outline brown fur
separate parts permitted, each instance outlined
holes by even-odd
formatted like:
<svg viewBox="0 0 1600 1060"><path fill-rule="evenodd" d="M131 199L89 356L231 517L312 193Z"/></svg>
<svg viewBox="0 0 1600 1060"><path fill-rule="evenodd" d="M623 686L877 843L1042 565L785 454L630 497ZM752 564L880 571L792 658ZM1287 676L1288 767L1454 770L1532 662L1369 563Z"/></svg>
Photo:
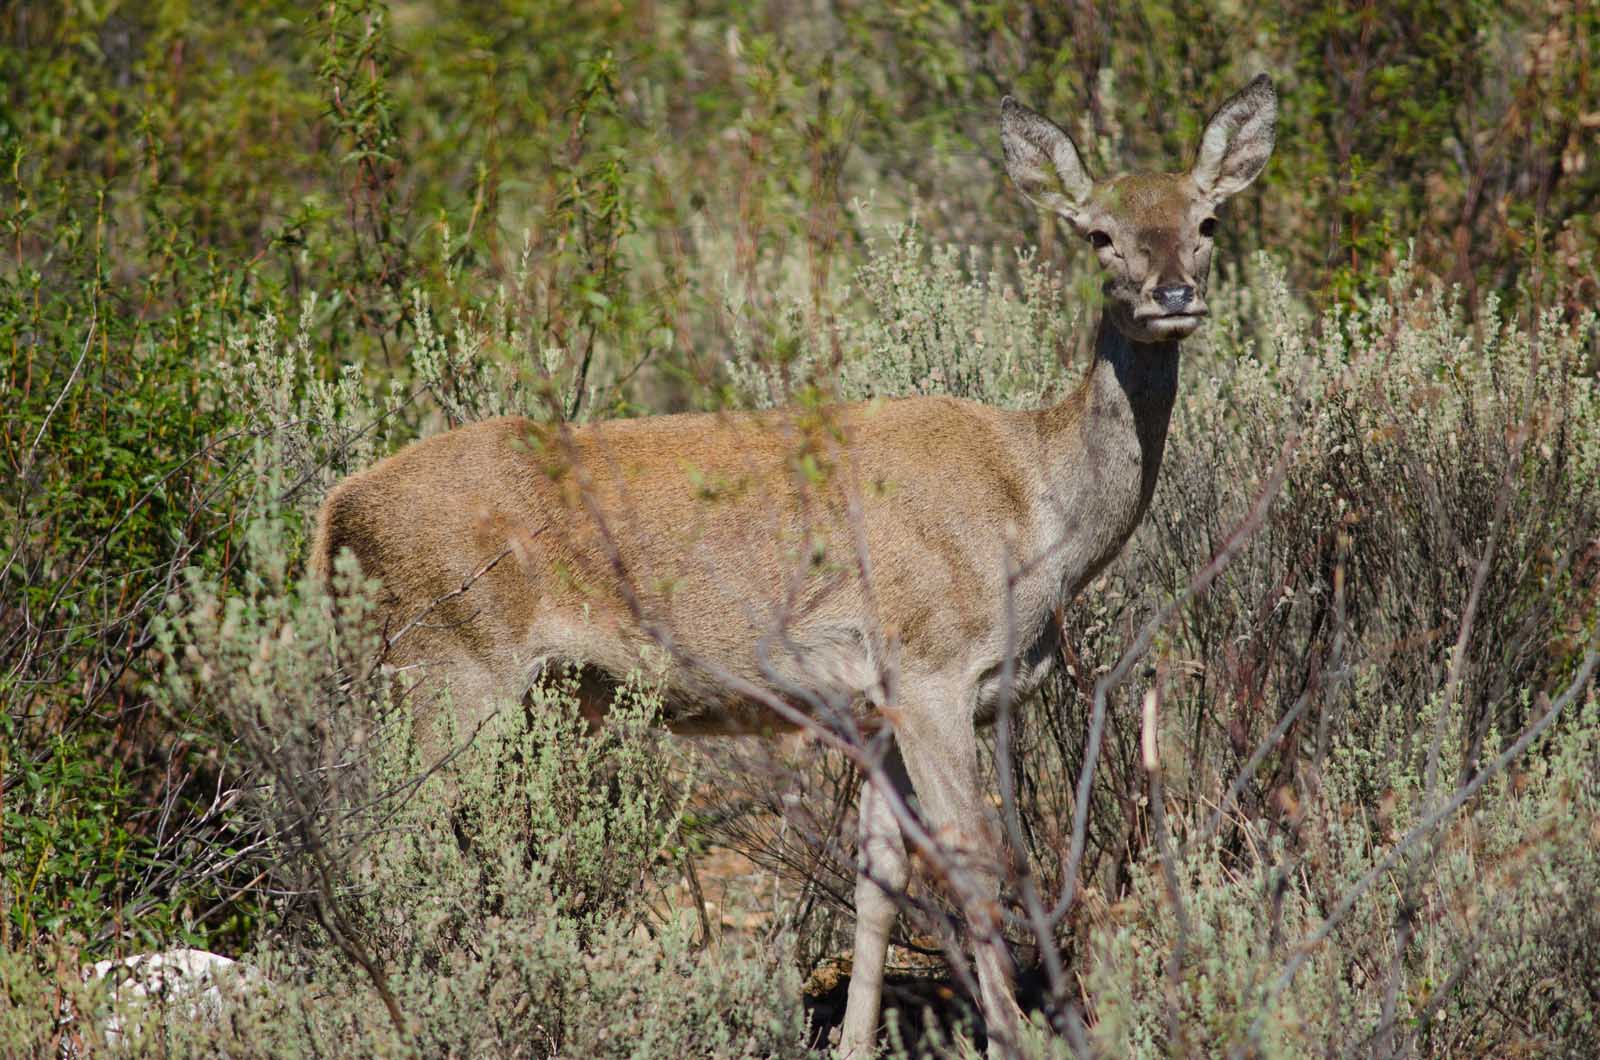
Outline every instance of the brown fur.
<svg viewBox="0 0 1600 1060"><path fill-rule="evenodd" d="M594 424L562 434L516 418L478 424L419 443L338 485L324 504L313 549L313 564L325 575L339 549L351 548L364 573L381 581L388 626L396 630L432 606L428 619L398 642L389 662L402 667L429 661L457 671L473 694L515 695L551 660L592 665L617 679L643 665L650 624L668 630L679 658L671 688L674 727L731 731L773 726L770 713L734 699L692 665L695 659L715 660L747 681L782 692L782 678L807 681L806 645L829 654L831 670L871 671L867 645L876 637L904 656L900 665L944 666L993 625L1007 555L1005 530L1024 531L1047 484L1028 458L1054 446L1039 437L1039 414L1009 413L946 397L847 405L826 421L802 425L792 413L688 415ZM781 628L793 645L767 674L751 647ZM457 595L435 606L509 545L513 553ZM820 691L836 696L867 695L845 678ZM818 482L796 466L802 450L824 469ZM873 574L863 582L855 538L858 527ZM987 615L959 603L987 599ZM869 594L877 606L875 622L864 614Z"/></svg>

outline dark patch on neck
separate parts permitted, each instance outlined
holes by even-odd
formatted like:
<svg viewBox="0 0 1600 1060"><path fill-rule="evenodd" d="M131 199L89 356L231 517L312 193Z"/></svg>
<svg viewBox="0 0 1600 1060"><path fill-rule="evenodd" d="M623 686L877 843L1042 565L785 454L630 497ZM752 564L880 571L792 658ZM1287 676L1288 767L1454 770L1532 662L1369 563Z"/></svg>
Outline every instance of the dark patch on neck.
<svg viewBox="0 0 1600 1060"><path fill-rule="evenodd" d="M1168 413L1177 391L1179 344L1177 340L1154 343L1137 342L1128 338L1107 318L1102 319L1097 337L1095 353L1095 370L1099 369L1102 363L1109 365L1119 386L1127 396L1137 418L1146 407L1156 412L1163 405Z"/></svg>
<svg viewBox="0 0 1600 1060"><path fill-rule="evenodd" d="M1091 371L1090 419L1124 429L1129 415L1139 450L1140 484L1139 517L1149 504L1161 463L1177 389L1179 345L1176 340L1154 343L1139 343L1128 338L1107 317L1102 319L1097 340L1094 366Z"/></svg>

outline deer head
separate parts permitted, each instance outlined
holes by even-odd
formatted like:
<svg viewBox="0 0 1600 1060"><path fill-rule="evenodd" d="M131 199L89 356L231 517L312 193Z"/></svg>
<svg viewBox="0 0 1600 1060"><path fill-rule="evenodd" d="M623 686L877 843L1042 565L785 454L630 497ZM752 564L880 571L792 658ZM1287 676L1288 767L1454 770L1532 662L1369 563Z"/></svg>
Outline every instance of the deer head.
<svg viewBox="0 0 1600 1060"><path fill-rule="evenodd" d="M1129 340L1145 343L1182 339L1193 332L1207 312L1205 294L1219 204L1248 185L1265 168L1274 144L1278 97L1269 78L1261 74L1217 110L1206 126L1195 162L1187 173L1134 173L1095 182L1070 136L1052 122L1007 96L1002 102L1002 139L1007 170L1021 191L1035 204L1056 213L1092 245L1105 272L1106 315Z"/></svg>

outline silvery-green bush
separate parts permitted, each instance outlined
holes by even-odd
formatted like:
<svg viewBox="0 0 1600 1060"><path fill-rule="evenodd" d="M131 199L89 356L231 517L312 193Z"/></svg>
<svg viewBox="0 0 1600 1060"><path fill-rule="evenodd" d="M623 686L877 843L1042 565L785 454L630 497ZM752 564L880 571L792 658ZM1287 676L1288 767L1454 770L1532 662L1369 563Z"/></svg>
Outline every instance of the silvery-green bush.
<svg viewBox="0 0 1600 1060"><path fill-rule="evenodd" d="M1265 520L1213 585L1166 624L1130 686L1115 694L1091 812L1089 896L1061 942L1083 974L1094 1043L1109 1054L1416 1055L1590 1054L1600 1042L1588 986L1600 973L1592 910L1600 896L1593 843L1600 802L1595 693L1578 686L1550 730L1434 830L1396 856L1324 939L1306 946L1355 883L1386 861L1407 832L1488 766L1569 688L1597 643L1596 541L1600 533L1600 385L1583 367L1595 320L1487 301L1469 318L1455 293L1414 283L1402 264L1384 296L1314 321L1298 309L1271 262L1256 261L1243 284L1223 285L1207 341L1185 355L1185 383L1152 512L1122 560L1087 592L1067 624L1079 666L1024 716L1032 729L1015 761L1030 780L1039 872L1050 878L1070 822L1070 786L1082 761L1087 690L1143 623L1223 547L1281 466L1281 481ZM1178 887L1164 882L1140 748L1142 695L1160 688L1160 770Z"/></svg>
<svg viewBox="0 0 1600 1060"><path fill-rule="evenodd" d="M739 398L760 408L784 404L798 388L822 383L844 400L946 394L1010 408L1034 406L1051 397L1059 398L1070 381L1062 363L1093 330L1081 301L1073 308L1062 301L1066 288L1083 289L1081 273L1070 284L1029 250L1006 252L932 243L922 229L910 222L874 233L865 259L841 295L852 309L825 327L806 327L806 306L793 302L784 313L790 329L802 337L790 347L758 347L750 334L739 333L729 368Z"/></svg>
<svg viewBox="0 0 1600 1060"><path fill-rule="evenodd" d="M227 783L225 833L196 871L259 872L251 884L274 898L274 918L244 961L269 981L232 998L220 1023L195 1020L177 1005L117 1006L122 1049L133 1055L633 1057L768 1057L803 1053L804 1021L782 938L765 954L730 943L706 951L665 894L681 874L679 821L691 774L655 724L660 701L645 677L618 690L606 726L595 730L580 712L573 680L558 673L469 732L454 726L447 704L418 708L407 685L381 667L381 632L370 622L372 587L345 561L338 566L331 590L294 578L287 514L268 501L249 529L246 573L226 583L194 572L171 601L157 641L170 662L162 701L173 716L216 719L230 738L218 749ZM76 983L70 956L55 978L19 964L7 989L27 1020L0 1020L0 1052L47 1051L49 1015L63 984L76 1014L69 1027L75 1049L102 1050L111 1002L105 991ZM417 737L417 709L439 712L425 739Z"/></svg>

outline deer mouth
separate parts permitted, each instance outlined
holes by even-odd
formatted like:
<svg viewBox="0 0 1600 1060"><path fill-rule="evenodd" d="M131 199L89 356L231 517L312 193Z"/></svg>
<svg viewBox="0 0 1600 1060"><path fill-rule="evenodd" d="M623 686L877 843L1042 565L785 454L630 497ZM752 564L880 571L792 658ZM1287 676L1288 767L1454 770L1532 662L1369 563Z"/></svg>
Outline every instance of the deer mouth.
<svg viewBox="0 0 1600 1060"><path fill-rule="evenodd" d="M1155 313L1141 316L1137 322L1143 327L1153 333L1161 335L1186 335L1198 328L1201 322L1208 314L1204 307L1196 308L1192 307L1182 312L1168 313Z"/></svg>
<svg viewBox="0 0 1600 1060"><path fill-rule="evenodd" d="M1138 311L1134 314L1135 320L1141 323L1148 323L1167 320L1184 320L1197 321L1209 315L1209 310L1204 302L1197 299L1178 310L1169 310L1152 306Z"/></svg>

